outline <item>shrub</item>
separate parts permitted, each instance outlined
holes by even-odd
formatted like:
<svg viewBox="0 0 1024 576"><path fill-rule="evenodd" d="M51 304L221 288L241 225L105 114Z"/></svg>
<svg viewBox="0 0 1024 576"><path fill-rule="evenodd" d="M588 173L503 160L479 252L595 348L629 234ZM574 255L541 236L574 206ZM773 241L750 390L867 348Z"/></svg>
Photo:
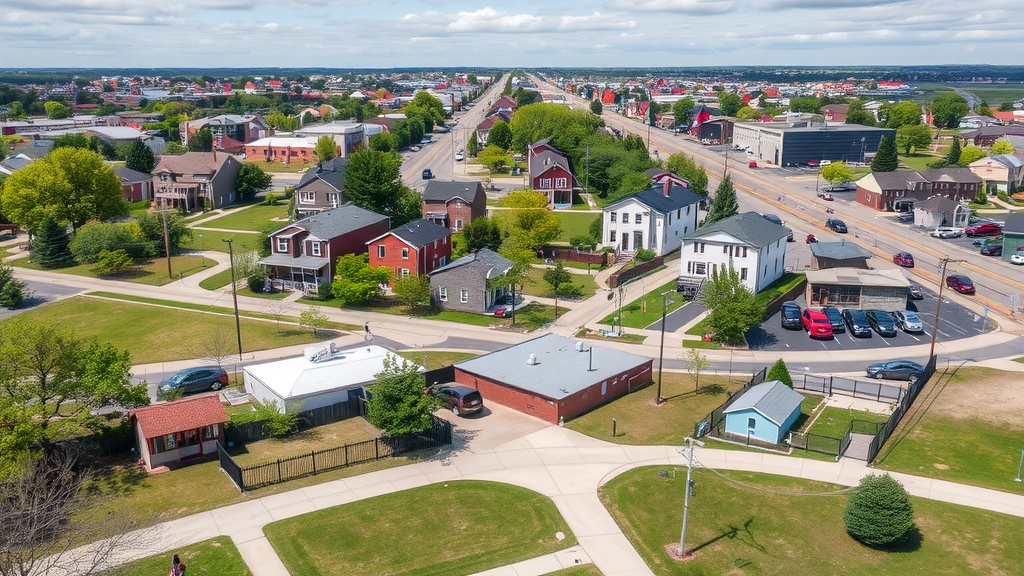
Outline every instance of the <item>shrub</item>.
<svg viewBox="0 0 1024 576"><path fill-rule="evenodd" d="M276 205L279 199L276 193L269 193L265 196L263 204L270 206Z"/></svg>
<svg viewBox="0 0 1024 576"><path fill-rule="evenodd" d="M323 283L318 286L318 290L317 294L319 299L324 301L328 301L334 299L334 295L331 284Z"/></svg>
<svg viewBox="0 0 1024 576"><path fill-rule="evenodd" d="M174 388L167 390L158 390L156 400L162 402L170 402L181 398L184 392L184 388Z"/></svg>
<svg viewBox="0 0 1024 576"><path fill-rule="evenodd" d="M264 430L271 436L275 438L281 438L286 436L296 430L299 419L299 414L297 409L293 409L282 412L280 403L274 399L264 403L254 398L253 403L255 407L255 414L252 421L264 421Z"/></svg>
<svg viewBox="0 0 1024 576"><path fill-rule="evenodd" d="M117 249L115 250L103 251L98 254L95 270L101 275L108 275L120 273L134 264L132 257L123 249Z"/></svg>
<svg viewBox="0 0 1024 576"><path fill-rule="evenodd" d="M996 193L998 194L997 195L998 199L1004 202L1008 202L1009 200L1007 193L1001 190Z"/></svg>
<svg viewBox="0 0 1024 576"><path fill-rule="evenodd" d="M285 188L284 193L284 198L290 200L294 194L295 190L295 188L290 186Z"/></svg>
<svg viewBox="0 0 1024 576"><path fill-rule="evenodd" d="M779 380L792 389L793 383L792 378L783 359L780 358L771 368L768 372L766 378L767 381Z"/></svg>
<svg viewBox="0 0 1024 576"><path fill-rule="evenodd" d="M857 540L869 546L877 547L886 546L899 542L906 537L914 526L912 505L907 492L900 483L887 474L881 475L870 474L862 478L858 490L850 496L843 517L848 533Z"/></svg>
<svg viewBox="0 0 1024 576"><path fill-rule="evenodd" d="M154 246L144 238L140 226L135 221L126 224L90 222L79 229L68 246L74 259L80 263L96 263L103 252L123 251L133 259L147 258L154 255Z"/></svg>
<svg viewBox="0 0 1024 576"><path fill-rule="evenodd" d="M557 295L563 298L575 298L582 297L583 293L583 287L579 284L566 283L558 286Z"/></svg>
<svg viewBox="0 0 1024 576"><path fill-rule="evenodd" d="M247 279L247 283L250 290L255 293L262 293L264 290L266 281L268 278L268 274L266 268L262 266L260 266L249 275Z"/></svg>
<svg viewBox="0 0 1024 576"><path fill-rule="evenodd" d="M634 262L641 263L649 261L655 258L657 254L653 251L648 249L641 249L637 250L634 256Z"/></svg>

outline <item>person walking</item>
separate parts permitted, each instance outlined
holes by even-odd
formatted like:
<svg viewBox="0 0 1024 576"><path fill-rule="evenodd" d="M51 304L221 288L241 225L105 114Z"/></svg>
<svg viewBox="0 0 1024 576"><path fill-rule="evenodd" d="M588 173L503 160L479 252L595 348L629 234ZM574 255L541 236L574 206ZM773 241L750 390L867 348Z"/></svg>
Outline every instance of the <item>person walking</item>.
<svg viewBox="0 0 1024 576"><path fill-rule="evenodd" d="M367 321L364 326L364 341L370 341L374 338L373 337L372 333L370 331L369 324Z"/></svg>
<svg viewBox="0 0 1024 576"><path fill-rule="evenodd" d="M172 563L171 567L170 576L185 576L186 565L182 562L177 554L175 554L172 559Z"/></svg>

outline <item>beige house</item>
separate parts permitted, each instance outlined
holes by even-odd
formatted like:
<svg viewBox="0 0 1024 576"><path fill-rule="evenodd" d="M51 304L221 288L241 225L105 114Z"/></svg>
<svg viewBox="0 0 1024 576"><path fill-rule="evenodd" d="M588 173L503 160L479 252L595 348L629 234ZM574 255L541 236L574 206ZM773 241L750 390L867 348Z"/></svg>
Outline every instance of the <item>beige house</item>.
<svg viewBox="0 0 1024 576"><path fill-rule="evenodd" d="M910 283L899 269L830 268L829 269L809 270L805 271L807 282L805 297L808 307L823 306L833 306L841 308L876 309L887 310L901 310L906 307L907 291Z"/></svg>

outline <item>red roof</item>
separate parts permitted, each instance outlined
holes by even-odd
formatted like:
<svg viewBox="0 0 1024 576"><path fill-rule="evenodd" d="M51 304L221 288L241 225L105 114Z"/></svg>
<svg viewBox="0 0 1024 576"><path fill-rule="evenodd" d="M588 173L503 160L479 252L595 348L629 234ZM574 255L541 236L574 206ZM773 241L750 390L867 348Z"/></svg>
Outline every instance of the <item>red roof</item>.
<svg viewBox="0 0 1024 576"><path fill-rule="evenodd" d="M230 420L217 394L202 396L157 404L132 410L129 414L129 418L138 421L144 437L148 439L164 435L226 422Z"/></svg>

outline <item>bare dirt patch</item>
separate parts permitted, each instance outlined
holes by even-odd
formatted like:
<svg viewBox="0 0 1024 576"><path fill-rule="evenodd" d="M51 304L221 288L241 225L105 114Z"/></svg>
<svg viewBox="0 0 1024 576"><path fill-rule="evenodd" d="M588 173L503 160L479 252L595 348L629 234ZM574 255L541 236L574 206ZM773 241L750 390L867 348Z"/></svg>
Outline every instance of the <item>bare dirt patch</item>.
<svg viewBox="0 0 1024 576"><path fill-rule="evenodd" d="M928 409L931 414L964 420L983 419L992 424L1000 424L1012 430L1024 430L1024 424L1019 415L1024 412L1024 377L1019 373L1009 372L986 368L960 368L952 376L942 375L942 370L938 371L929 386L939 386L941 390L938 396ZM928 396L927 387L923 393Z"/></svg>

